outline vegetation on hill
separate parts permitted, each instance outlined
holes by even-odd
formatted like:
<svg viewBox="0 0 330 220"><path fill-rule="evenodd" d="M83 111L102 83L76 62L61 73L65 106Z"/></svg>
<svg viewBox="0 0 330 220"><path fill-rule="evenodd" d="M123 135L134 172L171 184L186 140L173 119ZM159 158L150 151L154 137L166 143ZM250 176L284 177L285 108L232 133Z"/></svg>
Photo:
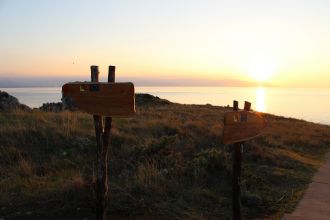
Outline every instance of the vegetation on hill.
<svg viewBox="0 0 330 220"><path fill-rule="evenodd" d="M19 109L27 111L31 110L30 109L29 107L23 104L19 103L18 99L17 98L10 95L7 92L3 91L0 90L0 111L6 111L14 109Z"/></svg>
<svg viewBox="0 0 330 220"><path fill-rule="evenodd" d="M113 123L109 169L111 196L107 214L115 219L125 219L129 217L135 219L155 218L164 219L231 219L231 177L232 171L231 146L222 144L220 140L223 126L223 115L229 108L206 105L186 105L176 104L146 94L137 96L137 115L130 118L116 118ZM13 110L0 112L0 214L2 218L46 219L66 218L71 219L94 218L95 200L94 194L96 149L93 122L91 115L79 112L65 112L55 113L51 112ZM263 135L247 143L244 149L242 179L242 208L244 217L263 217L278 216L282 213L292 211L305 190L313 175L324 159L330 147L330 126L270 115L265 115L271 125Z"/></svg>

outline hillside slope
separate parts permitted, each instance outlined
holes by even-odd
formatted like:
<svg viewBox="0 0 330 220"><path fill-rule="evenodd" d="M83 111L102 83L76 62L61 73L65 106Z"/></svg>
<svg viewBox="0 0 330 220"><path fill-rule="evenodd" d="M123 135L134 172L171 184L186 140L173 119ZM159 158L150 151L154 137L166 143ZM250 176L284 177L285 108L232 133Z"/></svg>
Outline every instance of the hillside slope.
<svg viewBox="0 0 330 220"><path fill-rule="evenodd" d="M131 118L116 118L113 123L109 178L111 195L108 215L120 219L130 218L191 219L231 219L231 146L220 143L223 124L223 114L228 108L206 105L186 105L176 104L148 95L137 95L137 115ZM13 110L0 112L0 216L6 218L39 218L93 218L94 204L95 160L96 154L93 121L91 116L80 112L63 112L59 113L32 111ZM308 122L269 115L265 115L271 124L263 135L247 143L243 153L242 192L243 214L246 217L269 217L293 210L330 147L330 126L321 125Z"/></svg>

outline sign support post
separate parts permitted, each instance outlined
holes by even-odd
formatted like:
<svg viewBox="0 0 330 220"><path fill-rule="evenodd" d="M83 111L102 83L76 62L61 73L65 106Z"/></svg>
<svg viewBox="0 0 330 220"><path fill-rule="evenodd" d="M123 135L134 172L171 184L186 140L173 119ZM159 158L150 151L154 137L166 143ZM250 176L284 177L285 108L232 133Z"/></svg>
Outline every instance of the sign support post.
<svg viewBox="0 0 330 220"><path fill-rule="evenodd" d="M97 172L96 187L96 220L102 220L106 218L106 208L109 195L108 190L108 149L110 145L110 137L111 133L112 117L105 117L104 124L103 126L103 117L100 115L93 115L95 130L97 146ZM99 82L99 73L98 66L91 66L91 82ZM108 82L115 82L115 66L109 66L108 78Z"/></svg>
<svg viewBox="0 0 330 220"><path fill-rule="evenodd" d="M241 204L240 197L240 190L241 192L240 186L241 168L242 162L242 158L243 142L239 142L234 144L233 159L233 173L232 194L232 200L233 216L233 220L241 220L242 218L240 204ZM238 111L238 101L234 100L233 103L233 109L234 111Z"/></svg>
<svg viewBox="0 0 330 220"><path fill-rule="evenodd" d="M240 200L241 194L241 178L242 160L242 156L244 144L243 140L242 142L238 142L234 144L233 159L233 174L232 193L232 197L233 215L233 219L236 220L240 220L242 219L241 208L241 198ZM247 102L245 102L244 107L244 111L250 111L251 109L251 103ZM234 100L233 103L233 111L238 111L238 101Z"/></svg>
<svg viewBox="0 0 330 220"><path fill-rule="evenodd" d="M263 130L267 127L267 121L261 113L251 111L251 103L246 101L244 105L244 110L239 111L238 105L239 105L238 101L234 100L233 103L233 111L226 112L224 116L224 125L222 139L223 144L233 144L233 148L232 158L233 162L232 171L232 202L233 220L242 220L240 195L241 193L241 180L242 158L243 149L245 141L252 139L256 137L261 134Z"/></svg>

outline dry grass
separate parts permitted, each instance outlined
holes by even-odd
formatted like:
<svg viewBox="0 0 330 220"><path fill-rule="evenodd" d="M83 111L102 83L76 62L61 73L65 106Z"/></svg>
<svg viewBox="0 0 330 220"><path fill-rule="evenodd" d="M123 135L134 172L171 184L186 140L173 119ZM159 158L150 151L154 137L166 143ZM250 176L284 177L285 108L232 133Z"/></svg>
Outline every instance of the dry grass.
<svg viewBox="0 0 330 220"><path fill-rule="evenodd" d="M227 108L205 105L185 105L173 104L150 97L142 97L138 98L137 115L131 118L120 118L113 120L112 143L110 158L110 181L111 199L108 216L120 216L124 219L130 215L137 218L184 219L229 219L231 214L231 147L220 144L223 122L223 115ZM79 219L93 216L94 205L95 157L95 143L93 121L90 115L76 112L51 113L14 111L12 112L0 112L0 216L7 218L61 218L65 216ZM323 161L330 147L330 127L294 119L265 115L271 125L263 135L247 143L245 148L242 178L242 199L244 216L253 218L257 217L278 216L282 213L294 209L315 172Z"/></svg>
<svg viewBox="0 0 330 220"><path fill-rule="evenodd" d="M30 176L34 175L35 169L35 168L31 161L28 160L23 158L22 156L18 161L18 167L20 170L22 174L22 175L26 176Z"/></svg>

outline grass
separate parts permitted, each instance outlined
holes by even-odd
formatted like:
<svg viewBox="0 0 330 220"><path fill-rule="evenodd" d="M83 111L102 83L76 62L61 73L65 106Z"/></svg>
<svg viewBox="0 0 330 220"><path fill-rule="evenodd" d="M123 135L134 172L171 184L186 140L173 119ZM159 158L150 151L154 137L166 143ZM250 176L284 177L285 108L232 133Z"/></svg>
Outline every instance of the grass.
<svg viewBox="0 0 330 220"><path fill-rule="evenodd" d="M115 118L113 124L110 154L109 170L111 195L107 215L115 219L231 219L231 177L232 169L231 146L221 144L221 137L224 112L231 109L208 105L184 105L176 104L147 95L138 95L137 100L137 115L131 118ZM92 116L78 112L47 113L38 111L26 112L17 110L9 112L0 112L0 217L13 219L60 218L74 219L93 218L95 207L95 166L96 148ZM279 217L282 213L293 211L297 203L302 196L312 177L324 160L330 146L330 126L321 125L299 120L271 115L265 115L271 125L263 135L246 143L243 156L242 189L242 207L243 215L248 218L262 218Z"/></svg>

